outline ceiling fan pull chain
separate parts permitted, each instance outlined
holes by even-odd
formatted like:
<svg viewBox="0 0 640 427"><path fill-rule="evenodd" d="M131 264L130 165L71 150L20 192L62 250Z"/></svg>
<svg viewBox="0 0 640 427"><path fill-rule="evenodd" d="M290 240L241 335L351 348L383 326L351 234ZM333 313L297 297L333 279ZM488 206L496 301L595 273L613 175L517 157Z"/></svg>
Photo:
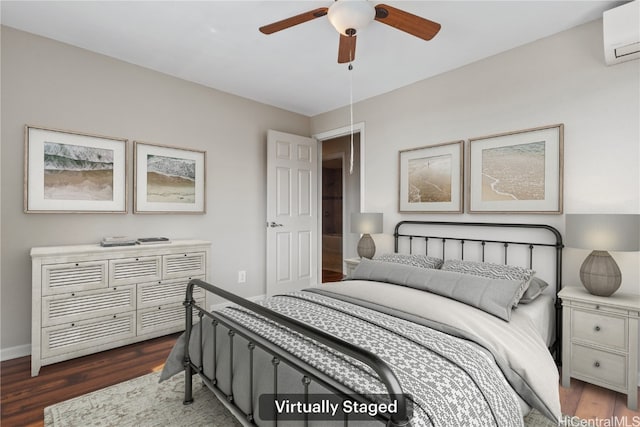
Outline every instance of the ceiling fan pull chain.
<svg viewBox="0 0 640 427"><path fill-rule="evenodd" d="M350 79L350 139L350 167L349 171L350 175L353 174L354 155L353 128L353 76L351 72L353 69L352 63L350 62L348 67Z"/></svg>

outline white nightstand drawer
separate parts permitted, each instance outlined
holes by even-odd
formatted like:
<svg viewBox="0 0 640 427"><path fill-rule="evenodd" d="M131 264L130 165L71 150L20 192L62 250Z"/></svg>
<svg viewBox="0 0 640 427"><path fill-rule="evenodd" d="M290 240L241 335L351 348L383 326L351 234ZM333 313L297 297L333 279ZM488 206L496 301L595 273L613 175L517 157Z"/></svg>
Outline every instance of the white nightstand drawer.
<svg viewBox="0 0 640 427"><path fill-rule="evenodd" d="M571 370L573 375L585 377L622 389L626 389L627 385L627 372L626 370L627 362L626 356L606 352L583 346L576 344L572 344L571 349Z"/></svg>
<svg viewBox="0 0 640 427"><path fill-rule="evenodd" d="M627 344L626 340L627 334L627 322L626 318L617 317L575 309L572 312L572 319L571 323L572 327L571 335L574 340L581 340L603 346L610 346L622 350L627 350Z"/></svg>

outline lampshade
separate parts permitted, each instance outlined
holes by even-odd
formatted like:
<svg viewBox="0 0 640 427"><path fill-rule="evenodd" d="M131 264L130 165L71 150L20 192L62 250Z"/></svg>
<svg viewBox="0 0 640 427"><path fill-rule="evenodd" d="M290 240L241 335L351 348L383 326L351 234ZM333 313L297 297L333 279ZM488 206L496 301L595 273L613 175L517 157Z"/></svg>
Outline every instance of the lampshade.
<svg viewBox="0 0 640 427"><path fill-rule="evenodd" d="M383 213L351 213L351 233L368 234L373 234L382 233L383 229Z"/></svg>
<svg viewBox="0 0 640 427"><path fill-rule="evenodd" d="M569 247L605 251L640 251L640 215L636 214L566 214L566 245Z"/></svg>
<svg viewBox="0 0 640 427"><path fill-rule="evenodd" d="M331 23L338 32L344 35L349 36L355 35L358 31L367 26L375 17L375 8L368 0L340 0L335 2L329 7L328 14L328 18ZM354 32L347 30L356 30Z"/></svg>

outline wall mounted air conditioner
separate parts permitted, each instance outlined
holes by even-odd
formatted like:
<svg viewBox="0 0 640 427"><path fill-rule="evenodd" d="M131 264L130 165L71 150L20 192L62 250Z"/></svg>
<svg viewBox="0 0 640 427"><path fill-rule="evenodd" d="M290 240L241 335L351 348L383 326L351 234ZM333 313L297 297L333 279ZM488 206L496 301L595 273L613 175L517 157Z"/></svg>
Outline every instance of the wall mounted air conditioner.
<svg viewBox="0 0 640 427"><path fill-rule="evenodd" d="M640 58L640 0L635 0L612 9L608 10L603 13L603 32L605 61L609 65Z"/></svg>

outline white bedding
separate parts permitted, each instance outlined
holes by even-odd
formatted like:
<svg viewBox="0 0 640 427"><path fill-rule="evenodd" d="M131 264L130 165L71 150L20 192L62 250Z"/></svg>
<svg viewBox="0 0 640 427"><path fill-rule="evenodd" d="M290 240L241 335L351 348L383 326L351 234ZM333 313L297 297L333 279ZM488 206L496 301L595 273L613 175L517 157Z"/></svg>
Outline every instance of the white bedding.
<svg viewBox="0 0 640 427"><path fill-rule="evenodd" d="M461 331L468 336L473 336L476 342L507 363L510 370L528 384L550 412L559 420L561 415L558 386L559 376L557 369L545 342L549 338L549 334L543 339L539 331L548 329L537 326L535 319L543 315L544 311L553 306L546 299L530 308L513 310L511 320L507 322L494 316L451 299L412 288L379 282L359 280L350 280L333 284L323 284L321 288L331 292L401 311L410 315L429 319L440 324L449 326ZM531 400L521 396L524 400Z"/></svg>
<svg viewBox="0 0 640 427"><path fill-rule="evenodd" d="M530 303L526 304L519 304L517 308L514 311L529 318L548 347L552 344L555 338L555 310L553 297L550 295L543 294Z"/></svg>

